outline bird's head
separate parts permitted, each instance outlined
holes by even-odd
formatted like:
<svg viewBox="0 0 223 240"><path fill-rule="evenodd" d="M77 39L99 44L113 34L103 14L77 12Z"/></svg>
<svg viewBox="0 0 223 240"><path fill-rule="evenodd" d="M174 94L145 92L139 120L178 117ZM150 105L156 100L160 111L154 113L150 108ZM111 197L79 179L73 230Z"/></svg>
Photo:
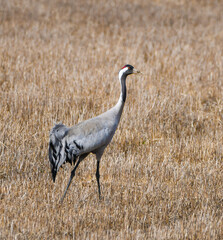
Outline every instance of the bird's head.
<svg viewBox="0 0 223 240"><path fill-rule="evenodd" d="M137 70L131 65L128 64L124 66L119 72L119 79L120 77L120 80L123 75L126 76L133 74L137 74L141 72Z"/></svg>

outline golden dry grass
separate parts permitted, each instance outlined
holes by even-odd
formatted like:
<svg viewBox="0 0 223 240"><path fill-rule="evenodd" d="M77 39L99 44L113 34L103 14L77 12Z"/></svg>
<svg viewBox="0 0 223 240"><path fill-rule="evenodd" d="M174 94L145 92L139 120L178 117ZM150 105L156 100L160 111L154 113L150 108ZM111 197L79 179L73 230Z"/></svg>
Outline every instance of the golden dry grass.
<svg viewBox="0 0 223 240"><path fill-rule="evenodd" d="M58 1L0 0L0 7L0 148L0 239L223 239L223 44L223 1L216 1L133 0L99 1L94 0L76 1ZM52 180L47 155L49 131L56 121L70 126L105 111L115 104L119 96L118 70L126 63L132 64L145 74L140 76L130 76L127 81L128 95L121 122L112 142L103 156L100 168L103 200L99 203L95 176L96 164L94 156L89 156L80 166L62 207L58 202L66 186L71 169L69 165L59 171L55 185Z"/></svg>

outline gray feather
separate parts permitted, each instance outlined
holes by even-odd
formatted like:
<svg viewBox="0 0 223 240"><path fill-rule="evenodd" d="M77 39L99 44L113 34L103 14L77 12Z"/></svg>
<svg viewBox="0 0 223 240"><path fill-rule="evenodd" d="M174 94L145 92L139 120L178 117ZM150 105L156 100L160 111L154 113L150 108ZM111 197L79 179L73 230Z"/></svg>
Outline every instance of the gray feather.
<svg viewBox="0 0 223 240"><path fill-rule="evenodd" d="M55 180L56 173L61 165L66 161L70 162L71 164L71 160L67 158L67 156L64 151L65 146L64 145L63 140L67 133L69 129L64 125L60 123L54 126L50 132L49 151L49 157L53 179Z"/></svg>
<svg viewBox="0 0 223 240"><path fill-rule="evenodd" d="M105 149L112 139L119 123L122 113L126 97L126 77L130 74L135 73L134 68L130 65L126 65L119 71L119 78L121 85L121 91L119 99L117 103L114 107L107 111L93 118L89 119L77 124L73 127L69 128L62 124L61 123L54 126L50 133L49 153L49 157L51 165L52 177L55 182L56 175L60 167L63 163L70 162L75 164L74 168L71 173L70 179L64 194L61 200L62 202L69 187L76 170L80 162L90 153L96 154L97 164L96 177L98 185L99 197L100 199L100 186L99 177L100 179L99 166L100 160Z"/></svg>

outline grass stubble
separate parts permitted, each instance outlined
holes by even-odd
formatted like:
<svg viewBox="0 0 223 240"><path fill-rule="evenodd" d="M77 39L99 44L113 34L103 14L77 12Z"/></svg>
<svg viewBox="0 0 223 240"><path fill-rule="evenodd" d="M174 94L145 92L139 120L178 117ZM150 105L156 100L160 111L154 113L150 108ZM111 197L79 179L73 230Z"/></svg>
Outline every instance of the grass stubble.
<svg viewBox="0 0 223 240"><path fill-rule="evenodd" d="M223 239L223 126L223 6L222 1L147 1L141 0L123 1L46 1L1 1L0 20L0 178L1 185L0 196L0 239ZM118 78L118 71L125 63L130 63L145 74L138 76L130 76L127 80L128 95L121 121L113 140L103 156L100 167L103 201L98 200L97 185L95 177L96 163L94 156L89 156L80 166L62 206L58 203L66 186L71 169L69 164L59 171L55 185L51 178L47 152L48 148L49 131L55 122L62 122L69 126L104 112L115 104L119 97L120 89Z"/></svg>

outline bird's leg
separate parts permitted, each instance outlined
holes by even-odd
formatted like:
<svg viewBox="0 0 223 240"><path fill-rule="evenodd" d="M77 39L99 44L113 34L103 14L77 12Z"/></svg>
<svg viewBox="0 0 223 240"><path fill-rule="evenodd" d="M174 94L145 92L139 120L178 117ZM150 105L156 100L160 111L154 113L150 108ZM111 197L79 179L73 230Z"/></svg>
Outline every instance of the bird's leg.
<svg viewBox="0 0 223 240"><path fill-rule="evenodd" d="M81 155L78 160L74 168L71 172L70 178L67 186L63 196L62 197L60 201L61 203L62 204L65 197L68 189L74 176L75 176L75 172L78 166L82 160L86 157L87 157L88 153Z"/></svg>
<svg viewBox="0 0 223 240"><path fill-rule="evenodd" d="M71 172L70 178L68 184L64 193L63 197L62 197L60 202L63 203L64 198L69 187L73 178L75 175L76 168L77 168L80 162L80 159L79 159L76 165L72 171Z"/></svg>
<svg viewBox="0 0 223 240"><path fill-rule="evenodd" d="M99 198L100 200L101 198L100 183L100 175L99 170L100 160L97 160L97 164L96 177L98 186Z"/></svg>
<svg viewBox="0 0 223 240"><path fill-rule="evenodd" d="M103 151L101 152L96 153L97 162L96 177L98 186L99 200L101 200L101 196L100 183L100 174L99 170L100 162L101 156L102 158Z"/></svg>

